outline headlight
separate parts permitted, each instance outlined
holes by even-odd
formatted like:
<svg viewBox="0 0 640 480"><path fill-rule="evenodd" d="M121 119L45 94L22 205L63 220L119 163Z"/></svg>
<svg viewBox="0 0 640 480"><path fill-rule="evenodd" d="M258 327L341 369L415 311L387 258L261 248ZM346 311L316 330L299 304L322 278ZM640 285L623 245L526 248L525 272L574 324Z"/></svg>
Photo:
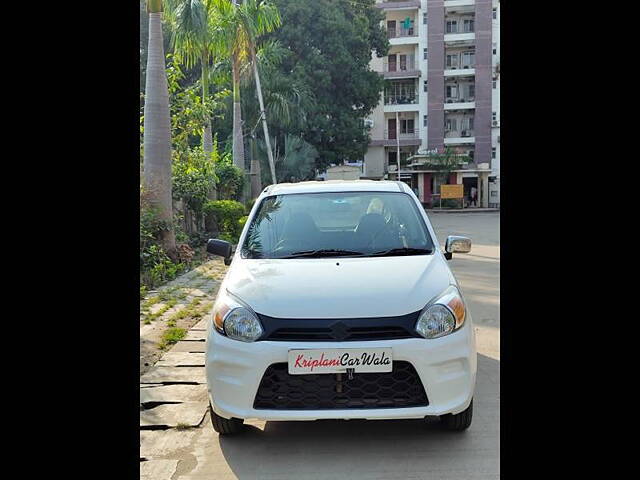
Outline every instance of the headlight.
<svg viewBox="0 0 640 480"><path fill-rule="evenodd" d="M463 326L465 319L465 306L462 298L458 290L455 286L450 286L440 295L426 306L421 313L416 324L416 331L425 338L430 339L438 338L450 334Z"/></svg>
<svg viewBox="0 0 640 480"><path fill-rule="evenodd" d="M263 329L257 317L250 307L239 300L227 292L221 292L213 308L213 324L218 331L232 339L247 342L255 342L263 333Z"/></svg>

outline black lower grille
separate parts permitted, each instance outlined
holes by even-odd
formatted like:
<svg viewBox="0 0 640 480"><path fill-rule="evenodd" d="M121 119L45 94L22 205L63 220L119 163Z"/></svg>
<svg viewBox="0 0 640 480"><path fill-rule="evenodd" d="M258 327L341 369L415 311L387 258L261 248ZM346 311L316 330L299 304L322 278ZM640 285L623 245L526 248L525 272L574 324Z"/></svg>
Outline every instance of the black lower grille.
<svg viewBox="0 0 640 480"><path fill-rule="evenodd" d="M270 365L265 372L254 401L254 409L296 410L390 408L428 406L429 402L419 376L411 363L403 361L393 361L393 372L377 373L354 373L352 379L348 379L347 374L341 374L341 379L335 374L317 374L289 375L287 363L278 363Z"/></svg>
<svg viewBox="0 0 640 480"><path fill-rule="evenodd" d="M405 338L420 337L415 330L415 324L421 311L417 311L409 314L395 317L352 318L338 319L305 319L279 318L258 314L260 320L265 332L259 340L284 341L350 341L400 339Z"/></svg>

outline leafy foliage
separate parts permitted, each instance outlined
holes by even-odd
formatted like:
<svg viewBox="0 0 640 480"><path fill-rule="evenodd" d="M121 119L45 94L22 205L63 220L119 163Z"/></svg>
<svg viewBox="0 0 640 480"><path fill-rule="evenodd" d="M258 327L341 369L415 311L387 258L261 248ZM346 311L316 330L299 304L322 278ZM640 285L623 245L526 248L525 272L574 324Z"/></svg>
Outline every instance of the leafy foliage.
<svg viewBox="0 0 640 480"><path fill-rule="evenodd" d="M272 139L276 169L276 173L278 182L302 181L315 178L315 161L318 156L317 150L310 144L305 141L300 137L289 135L284 136L284 145L279 144L276 139ZM263 176L263 183L270 183L270 179L266 159L266 148L264 143L261 139L258 143L263 163L261 171Z"/></svg>
<svg viewBox="0 0 640 480"><path fill-rule="evenodd" d="M347 160L360 160L365 153L369 140L367 131L363 125L363 118L370 114L378 103L383 86L382 76L370 69L369 65L372 49L379 57L386 55L388 50L388 41L381 24L385 15L374 6L374 0L361 0L354 2L347 0L274 0L283 20L282 27L269 36L276 39L288 50L279 67L280 72L293 84L304 86L314 94L315 107L306 112L307 124L290 127L288 134L301 135L304 140L314 146L318 152L316 167L323 172L330 163L341 163Z"/></svg>
<svg viewBox="0 0 640 480"><path fill-rule="evenodd" d="M239 220L246 214L244 205L239 202L231 200L208 201L204 206L205 213L210 213L214 214L219 227L222 233L219 237L227 240L233 243L237 243L242 227Z"/></svg>
<svg viewBox="0 0 640 480"><path fill-rule="evenodd" d="M215 164L216 172L218 179L218 192L219 198L227 200L238 200L240 197L245 184L245 176L243 171L239 168L233 165L230 153L228 152L217 156Z"/></svg>

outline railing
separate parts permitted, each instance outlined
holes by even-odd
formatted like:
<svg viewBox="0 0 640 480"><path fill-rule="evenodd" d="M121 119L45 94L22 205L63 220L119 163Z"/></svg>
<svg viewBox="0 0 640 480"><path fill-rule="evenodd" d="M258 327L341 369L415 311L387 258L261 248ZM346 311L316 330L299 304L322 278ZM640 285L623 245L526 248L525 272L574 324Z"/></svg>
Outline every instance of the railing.
<svg viewBox="0 0 640 480"><path fill-rule="evenodd" d="M384 9L385 8L389 9L398 8L412 7L419 8L420 6L420 0L384 0L384 2L374 4L375 7Z"/></svg>
<svg viewBox="0 0 640 480"><path fill-rule="evenodd" d="M445 103L461 103L472 102L476 101L474 96L469 96L467 97L449 97L445 98Z"/></svg>
<svg viewBox="0 0 640 480"><path fill-rule="evenodd" d="M445 22L445 34L455 34L470 33L474 33L475 29L474 25L463 25L449 26L448 28Z"/></svg>
<svg viewBox="0 0 640 480"><path fill-rule="evenodd" d="M399 133L399 137L396 137L396 131L392 130L390 133L388 129L385 129L384 134L384 140L395 140L398 138L401 140L406 140L419 139L419 130L414 130L413 132Z"/></svg>
<svg viewBox="0 0 640 480"><path fill-rule="evenodd" d="M387 72L392 72L415 71L415 56L413 55L407 58L405 63L398 60L390 65L388 59L383 61L383 71L389 73ZM390 69L391 66L394 69Z"/></svg>
<svg viewBox="0 0 640 480"><path fill-rule="evenodd" d="M388 28L387 31L388 38L412 37L416 37L418 35L417 28L413 27L408 28L400 27L396 27L394 28Z"/></svg>
<svg viewBox="0 0 640 480"><path fill-rule="evenodd" d="M464 138L469 137L473 137L474 135L474 130L472 129L464 129L460 130L445 130L444 138L456 138L460 137Z"/></svg>
<svg viewBox="0 0 640 480"><path fill-rule="evenodd" d="M417 104L419 100L419 94L414 91L413 92L397 93L391 93L385 92L384 97L384 104L387 105L415 104Z"/></svg>

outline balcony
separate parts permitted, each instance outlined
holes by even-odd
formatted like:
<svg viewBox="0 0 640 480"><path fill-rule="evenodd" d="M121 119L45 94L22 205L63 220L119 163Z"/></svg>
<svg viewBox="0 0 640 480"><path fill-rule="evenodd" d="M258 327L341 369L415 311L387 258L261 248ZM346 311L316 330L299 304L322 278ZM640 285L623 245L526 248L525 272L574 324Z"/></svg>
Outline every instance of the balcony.
<svg viewBox="0 0 640 480"><path fill-rule="evenodd" d="M453 66L445 66L444 75L446 77L456 77L471 76L475 76L475 71L474 66L466 66L462 68Z"/></svg>
<svg viewBox="0 0 640 480"><path fill-rule="evenodd" d="M463 97L460 96L456 97L446 97L444 101L444 110L454 110L475 109L475 97L471 96Z"/></svg>
<svg viewBox="0 0 640 480"><path fill-rule="evenodd" d="M455 138L459 137L462 138L466 138L473 137L474 135L474 130L472 129L464 129L460 130L445 130L444 137L447 138Z"/></svg>
<svg viewBox="0 0 640 480"><path fill-rule="evenodd" d="M415 91L408 91L399 93L395 93L385 92L384 97L384 105L417 105L419 101L419 96L418 92L414 90Z"/></svg>
<svg viewBox="0 0 640 480"><path fill-rule="evenodd" d="M385 79L404 78L417 78L422 74L416 67L415 57L412 55L404 61L402 60L399 62L390 62L386 59L383 64L383 75Z"/></svg>
<svg viewBox="0 0 640 480"><path fill-rule="evenodd" d="M475 0L444 0L444 6L445 8L452 7L471 6L475 5Z"/></svg>
<svg viewBox="0 0 640 480"><path fill-rule="evenodd" d="M444 144L447 145L475 144L474 129L452 130L445 130L444 137Z"/></svg>
<svg viewBox="0 0 640 480"><path fill-rule="evenodd" d="M420 8L420 0L398 1L388 0L383 2L375 4L375 7L386 10L406 10Z"/></svg>
<svg viewBox="0 0 640 480"><path fill-rule="evenodd" d="M475 31L474 23L469 24L459 23L451 25L445 23L445 35L451 34L474 33Z"/></svg>
<svg viewBox="0 0 640 480"><path fill-rule="evenodd" d="M371 146L384 146L393 147L398 145L398 142L402 148L402 146L421 146L421 141L418 129L411 132L399 133L398 138L396 135L396 131L385 129L383 139L373 139L369 142Z"/></svg>
<svg viewBox="0 0 640 480"><path fill-rule="evenodd" d="M413 27L407 28L400 26L395 27L387 28L387 35L389 39L395 39L400 38L413 37L418 38L418 33L417 28Z"/></svg>

